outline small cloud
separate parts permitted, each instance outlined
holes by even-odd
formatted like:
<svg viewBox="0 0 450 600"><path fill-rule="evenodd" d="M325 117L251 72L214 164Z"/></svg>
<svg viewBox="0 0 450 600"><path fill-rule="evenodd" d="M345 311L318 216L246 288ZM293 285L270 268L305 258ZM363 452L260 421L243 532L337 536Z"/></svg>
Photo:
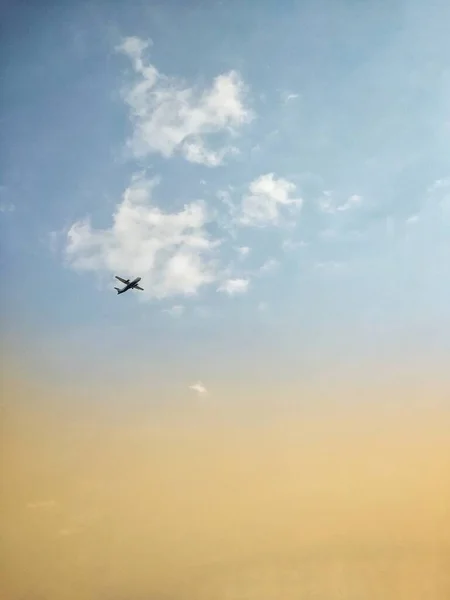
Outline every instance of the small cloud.
<svg viewBox="0 0 450 600"><path fill-rule="evenodd" d="M406 224L409 225L414 225L418 223L419 221L419 215L416 214L411 216L406 220Z"/></svg>
<svg viewBox="0 0 450 600"><path fill-rule="evenodd" d="M62 229L49 232L47 237L44 241L44 243L53 254L59 253L61 249L65 246L67 239L67 235L68 231L64 227Z"/></svg>
<svg viewBox="0 0 450 600"><path fill-rule="evenodd" d="M347 267L346 263L335 261L326 261L324 262L319 262L314 265L315 270L325 273L332 274L337 274L343 272Z"/></svg>
<svg viewBox="0 0 450 600"><path fill-rule="evenodd" d="M450 178L444 178L442 179L438 179L434 181L432 185L427 189L428 193L434 192L434 191L448 188L450 185Z"/></svg>
<svg viewBox="0 0 450 600"><path fill-rule="evenodd" d="M174 318L178 318L182 316L184 314L185 310L184 306L180 305L175 305L168 309L164 309L164 312L168 314L172 317Z"/></svg>
<svg viewBox="0 0 450 600"><path fill-rule="evenodd" d="M270 259L269 259L260 267L259 272L262 273L266 273L273 272L277 267L278 269L280 262L272 258Z"/></svg>
<svg viewBox="0 0 450 600"><path fill-rule="evenodd" d="M232 215L236 212L236 207L232 199L231 191L233 190L229 189L231 188L224 190L219 190L216 194L218 198L228 210Z"/></svg>
<svg viewBox="0 0 450 600"><path fill-rule="evenodd" d="M335 229L329 228L327 228L319 233L319 238L330 240L339 238L338 237L338 233Z"/></svg>
<svg viewBox="0 0 450 600"><path fill-rule="evenodd" d="M200 396L208 395L208 391L204 385L201 381L197 381L197 382L189 386L189 389L195 392Z"/></svg>
<svg viewBox="0 0 450 600"><path fill-rule="evenodd" d="M283 241L282 246L282 250L286 252L290 252L293 251L298 248L307 246L307 242L301 241L296 242L288 239L288 240Z"/></svg>
<svg viewBox="0 0 450 600"><path fill-rule="evenodd" d="M352 209L356 208L362 204L362 196L355 194L349 197L343 204L339 204L335 198L333 192L329 190L325 190L320 197L318 202L320 211L324 213L333 214L340 212L345 212Z"/></svg>
<svg viewBox="0 0 450 600"><path fill-rule="evenodd" d="M226 293L230 296L241 294L247 292L249 285L249 279L237 278L235 279L229 279L219 286L217 291Z"/></svg>
<svg viewBox="0 0 450 600"><path fill-rule="evenodd" d="M337 207L338 212L339 211L346 211L361 205L362 203L362 197L359 195L351 195L345 203Z"/></svg>
<svg viewBox="0 0 450 600"><path fill-rule="evenodd" d="M0 213L11 213L15 211L15 207L11 202L5 201L1 202L0 200Z"/></svg>
<svg viewBox="0 0 450 600"><path fill-rule="evenodd" d="M123 53L128 55L130 58L134 60L136 70L140 70L143 68L142 59L142 54L149 46L153 45L152 40L143 40L137 37L128 37L123 40L121 44L116 47L116 50Z"/></svg>
<svg viewBox="0 0 450 600"><path fill-rule="evenodd" d="M0 213L11 213L15 211L15 205L7 197L10 196L8 187L4 185L0 185Z"/></svg>
<svg viewBox="0 0 450 600"><path fill-rule="evenodd" d="M282 94L283 102L286 104L290 102L299 98L299 94L295 93L291 93L285 92Z"/></svg>
<svg viewBox="0 0 450 600"><path fill-rule="evenodd" d="M324 190L322 194L318 201L319 208L321 212L328 213L334 213L335 209L333 201L332 192L328 190Z"/></svg>
<svg viewBox="0 0 450 600"><path fill-rule="evenodd" d="M245 246L242 246L237 248L237 252L238 252L241 258L247 257L250 252L251 249L249 247Z"/></svg>
<svg viewBox="0 0 450 600"><path fill-rule="evenodd" d="M238 217L238 222L245 226L264 227L268 225L279 225L282 214L281 209L287 207L300 209L303 203L303 199L292 197L296 189L295 184L283 178L277 178L272 172L259 177L252 182L249 187L249 193L242 198L241 213Z"/></svg>

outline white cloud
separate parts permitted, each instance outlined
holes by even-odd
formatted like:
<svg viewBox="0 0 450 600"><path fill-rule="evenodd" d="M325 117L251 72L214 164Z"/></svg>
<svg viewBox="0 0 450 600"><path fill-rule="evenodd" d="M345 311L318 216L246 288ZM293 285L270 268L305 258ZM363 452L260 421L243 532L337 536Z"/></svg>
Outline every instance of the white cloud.
<svg viewBox="0 0 450 600"><path fill-rule="evenodd" d="M363 200L361 196L356 194L352 195L342 204L338 204L334 196L332 191L327 190L323 192L323 193L318 202L320 210L325 213L334 214L338 212L345 212L349 210L353 209L361 205Z"/></svg>
<svg viewBox="0 0 450 600"><path fill-rule="evenodd" d="M125 93L124 98L130 109L134 130L129 145L135 157L144 157L151 153L158 153L167 158L179 153L188 161L213 167L221 164L227 154L236 154L237 149L222 141L222 145L212 148L207 144L207 138L217 137L220 133L234 135L240 127L252 120L252 111L244 105L246 88L240 76L235 70L217 76L209 87L202 89L195 89L174 78L170 78L162 74L152 65L145 65L143 54L149 43L134 37L126 39L117 49L129 57L140 80Z"/></svg>
<svg viewBox="0 0 450 600"><path fill-rule="evenodd" d="M346 211L361 205L362 201L362 197L359 195L354 195L350 196L344 204L338 206L337 209L339 211Z"/></svg>
<svg viewBox="0 0 450 600"><path fill-rule="evenodd" d="M332 192L327 190L325 190L322 194L318 201L319 207L321 211L321 212L330 213L334 213L335 211L335 207L332 198Z"/></svg>
<svg viewBox="0 0 450 600"><path fill-rule="evenodd" d="M174 318L178 318L182 316L184 314L185 310L184 306L180 305L175 305L168 309L163 310L172 317Z"/></svg>
<svg viewBox="0 0 450 600"><path fill-rule="evenodd" d="M450 178L445 178L441 179L438 179L434 181L432 185L427 189L428 193L431 193L436 191L437 190L448 189L450 186Z"/></svg>
<svg viewBox="0 0 450 600"><path fill-rule="evenodd" d="M286 104L293 100L295 100L299 98L299 94L295 93L284 92L282 95L283 101Z"/></svg>
<svg viewBox="0 0 450 600"><path fill-rule="evenodd" d="M333 274L335 275L343 272L347 270L347 266L345 263L336 261L327 261L323 262L319 262L314 265L315 270L328 274Z"/></svg>
<svg viewBox="0 0 450 600"><path fill-rule="evenodd" d="M272 172L261 176L253 181L249 187L249 193L242 199L241 213L238 219L240 224L248 226L259 226L276 225L280 224L281 212L281 207L295 207L300 208L302 204L302 199L291 197L297 188L294 183L282 178L276 178Z"/></svg>
<svg viewBox="0 0 450 600"><path fill-rule="evenodd" d="M15 208L14 204L11 202L6 198L5 197L8 191L7 187L5 186L0 185L0 212L3 213L9 213L14 212Z"/></svg>
<svg viewBox="0 0 450 600"><path fill-rule="evenodd" d="M235 279L229 279L225 281L219 286L218 291L228 294L230 296L246 293L249 287L249 279L237 278Z"/></svg>
<svg viewBox="0 0 450 600"><path fill-rule="evenodd" d="M0 213L11 213L15 211L15 205L8 199L9 191L8 187L0 184Z"/></svg>
<svg viewBox="0 0 450 600"><path fill-rule="evenodd" d="M9 203L0 203L0 212L3 213L9 213L14 212L15 208L13 204Z"/></svg>
<svg viewBox="0 0 450 600"><path fill-rule="evenodd" d="M264 264L260 267L259 272L263 274L269 273L272 272L279 267L279 262L272 258L267 260L266 260Z"/></svg>
<svg viewBox="0 0 450 600"><path fill-rule="evenodd" d="M293 251L298 248L307 246L307 242L301 241L296 242L292 240L288 239L284 241L283 240L282 247L283 251L288 252Z"/></svg>
<svg viewBox="0 0 450 600"><path fill-rule="evenodd" d="M241 258L247 257L250 252L250 248L246 246L242 246L237 248L237 252L238 252Z"/></svg>
<svg viewBox="0 0 450 600"><path fill-rule="evenodd" d="M195 392L200 396L209 394L208 393L208 391L204 385L201 381L199 381L189 386L189 389Z"/></svg>
<svg viewBox="0 0 450 600"><path fill-rule="evenodd" d="M141 276L144 289L140 294L156 298L195 294L203 286L216 280L215 265L212 256L213 251L221 242L211 239L205 228L208 218L203 203L193 201L178 212L166 213L152 204L152 193L157 181L140 176L134 178L130 186L123 195L122 201L117 205L110 229L93 229L88 220L75 223L68 231L66 253L70 265L79 270L105 272L126 276Z"/></svg>
<svg viewBox="0 0 450 600"><path fill-rule="evenodd" d="M448 215L450 208L450 178L446 178L437 180L428 188L427 199L420 212L426 212L430 214L437 211L442 211Z"/></svg>

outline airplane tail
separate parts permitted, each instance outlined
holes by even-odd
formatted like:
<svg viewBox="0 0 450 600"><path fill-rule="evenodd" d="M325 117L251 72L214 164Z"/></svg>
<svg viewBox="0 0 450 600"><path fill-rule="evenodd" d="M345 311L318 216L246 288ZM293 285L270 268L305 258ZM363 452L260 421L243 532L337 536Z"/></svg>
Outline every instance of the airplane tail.
<svg viewBox="0 0 450 600"><path fill-rule="evenodd" d="M117 293L120 293L120 288L114 287L115 290L117 290Z"/></svg>

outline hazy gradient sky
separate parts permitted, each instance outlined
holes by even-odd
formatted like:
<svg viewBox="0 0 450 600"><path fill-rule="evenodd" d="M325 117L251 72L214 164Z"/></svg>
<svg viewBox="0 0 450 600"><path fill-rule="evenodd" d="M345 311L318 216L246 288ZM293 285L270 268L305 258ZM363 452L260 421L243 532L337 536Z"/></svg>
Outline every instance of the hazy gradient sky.
<svg viewBox="0 0 450 600"><path fill-rule="evenodd" d="M0 218L1 393L0 414L0 597L10 600L154 600L287 599L447 600L450 596L450 370L450 2L417 0L223 0L22 2L2 2L0 54L1 95ZM114 275L142 278L143 290L116 296Z"/></svg>
<svg viewBox="0 0 450 600"><path fill-rule="evenodd" d="M64 377L133 377L144 371L183 390L199 380L208 389L230 379L276 381L357 363L371 357L384 362L409 353L446 363L450 349L449 259L450 191L450 39L448 35L450 5L444 1L400 0L376 2L335 1L217 2L172 1L40 3L8 2L3 9L1 126L2 140L0 195L1 273L2 336L10 353L15 343L33 363ZM115 296L113 274L129 277L141 276L145 291Z"/></svg>

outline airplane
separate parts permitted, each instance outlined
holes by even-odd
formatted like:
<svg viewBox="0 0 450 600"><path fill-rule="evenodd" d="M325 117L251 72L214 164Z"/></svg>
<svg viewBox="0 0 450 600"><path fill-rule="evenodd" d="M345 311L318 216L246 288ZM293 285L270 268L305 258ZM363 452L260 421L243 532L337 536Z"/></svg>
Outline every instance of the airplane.
<svg viewBox="0 0 450 600"><path fill-rule="evenodd" d="M131 281L128 279L124 279L118 276L115 276L115 278L122 282L125 286L125 287L121 289L116 287L113 289L117 290L118 295L119 294L123 293L130 289L135 289L143 291L143 288L138 285L142 277L138 277Z"/></svg>

